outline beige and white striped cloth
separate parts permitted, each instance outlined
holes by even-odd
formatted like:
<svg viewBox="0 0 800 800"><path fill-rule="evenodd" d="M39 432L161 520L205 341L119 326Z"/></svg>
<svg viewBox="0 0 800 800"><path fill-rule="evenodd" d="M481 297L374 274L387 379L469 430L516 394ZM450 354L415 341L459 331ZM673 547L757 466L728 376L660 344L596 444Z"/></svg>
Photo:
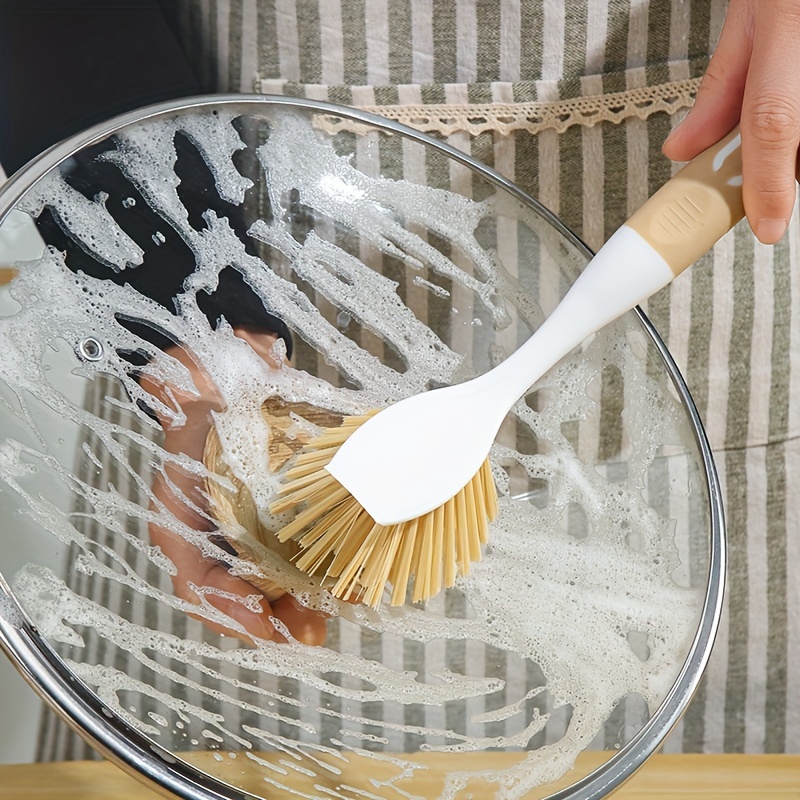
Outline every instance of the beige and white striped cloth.
<svg viewBox="0 0 800 800"><path fill-rule="evenodd" d="M166 6L178 36L209 91L282 93L366 107L440 136L506 175L556 213L594 249L671 174L674 167L660 153L660 145L689 105L720 31L727 6L722 0L317 0L177 0ZM700 691L664 748L669 752L800 752L800 583L791 578L800 568L800 493L791 489L800 474L800 232L795 218L787 236L774 249L759 245L744 223L723 239L705 259L650 301L647 310L685 375L709 434L724 490L730 547L729 586L725 612L712 660ZM43 731L41 758L88 755L68 745L48 720Z"/></svg>

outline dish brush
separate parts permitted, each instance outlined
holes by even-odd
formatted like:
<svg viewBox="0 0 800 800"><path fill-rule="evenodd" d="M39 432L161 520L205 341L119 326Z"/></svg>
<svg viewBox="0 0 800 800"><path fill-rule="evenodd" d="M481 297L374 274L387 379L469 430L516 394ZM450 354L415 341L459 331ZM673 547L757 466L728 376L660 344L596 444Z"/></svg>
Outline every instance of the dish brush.
<svg viewBox="0 0 800 800"><path fill-rule="evenodd" d="M217 522L226 546L242 559L254 563L254 572L242 575L263 593L269 601L277 600L287 592L279 576L268 577L263 567L263 557L259 551L264 547L277 557L277 562L292 562L300 552L300 547L294 541L278 542L275 533L262 522L257 504L245 482L241 480L229 464L216 426L212 426L206 438L202 461L208 472L203 486L209 501L209 511ZM342 416L305 403L290 403L273 396L262 404L261 413L269 432L267 453L269 470L274 473L279 471L303 446L307 445L313 434L295 424L294 417L299 417L318 427L336 426L342 422Z"/></svg>
<svg viewBox="0 0 800 800"><path fill-rule="evenodd" d="M301 549L295 564L308 573L324 572L333 581L332 594L343 598L360 591L362 601L376 607L391 583L390 604L405 603L409 580L414 576L412 602L428 599L469 571L471 561L478 560L498 504L488 454L501 423L518 398L551 367L586 338L672 281L744 216L741 186L741 139L738 129L688 163L644 204L599 250L552 314L512 356L488 372L469 381L416 395L362 417L349 417L309 442L295 457L285 475L279 498L270 507L274 514L301 507L296 517L277 534L281 541L295 540Z"/></svg>

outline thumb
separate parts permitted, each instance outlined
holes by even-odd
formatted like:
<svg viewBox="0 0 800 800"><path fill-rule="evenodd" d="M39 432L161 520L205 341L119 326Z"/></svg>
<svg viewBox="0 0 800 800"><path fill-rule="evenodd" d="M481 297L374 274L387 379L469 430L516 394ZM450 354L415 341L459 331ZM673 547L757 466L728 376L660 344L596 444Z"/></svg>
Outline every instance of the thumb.
<svg viewBox="0 0 800 800"><path fill-rule="evenodd" d="M748 219L757 237L767 245L780 239L788 224L796 197L796 166L800 132L800 4L796 0L771 0L770 4L758 5L753 50L742 109L743 200Z"/></svg>

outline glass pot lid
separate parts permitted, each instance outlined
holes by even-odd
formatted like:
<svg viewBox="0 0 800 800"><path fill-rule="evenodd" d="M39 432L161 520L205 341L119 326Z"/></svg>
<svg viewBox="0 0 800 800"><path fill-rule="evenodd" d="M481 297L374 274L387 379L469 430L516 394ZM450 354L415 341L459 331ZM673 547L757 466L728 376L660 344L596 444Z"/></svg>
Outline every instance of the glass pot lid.
<svg viewBox="0 0 800 800"><path fill-rule="evenodd" d="M508 415L490 455L501 506L481 553L454 585L423 602L383 603L376 608L333 596L326 576L298 570L295 547L276 543L287 517L270 511L283 474L310 437L345 418L486 371L516 349L552 310L591 254L554 216L502 177L447 145L373 115L318 102L263 97L217 96L145 108L56 146L15 175L0 191L0 229L21 231L26 244L7 265L13 276L0 297L0 506L3 515L0 638L4 649L39 693L102 753L152 785L183 797L443 798L600 797L624 781L659 745L686 706L706 664L720 611L725 553L719 486L705 435L683 380L660 338L638 309L602 330L537 382Z"/></svg>

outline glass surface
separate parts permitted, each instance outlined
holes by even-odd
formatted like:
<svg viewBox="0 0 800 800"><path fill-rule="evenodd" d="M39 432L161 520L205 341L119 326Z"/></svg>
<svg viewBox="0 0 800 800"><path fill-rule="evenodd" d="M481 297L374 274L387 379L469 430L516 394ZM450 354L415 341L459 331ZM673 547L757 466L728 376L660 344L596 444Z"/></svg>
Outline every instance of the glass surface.
<svg viewBox="0 0 800 800"><path fill-rule="evenodd" d="M698 624L709 576L709 487L690 419L655 344L633 311L600 332L537 382L504 422L490 456L502 506L481 559L456 585L424 603L374 609L331 597L320 578L301 574L274 540L283 520L268 512L282 474L304 436L323 420L365 411L484 372L514 351L547 316L587 261L584 250L538 207L434 146L353 120L295 108L215 105L137 123L74 154L30 188L3 224L24 227L27 245L0 297L0 511L3 523L0 567L25 611L71 669L117 715L167 749L233 784L265 797L542 797L579 779L630 742L661 705L684 664ZM270 598L325 614L323 645L310 644L276 621L284 642L249 638L222 584L197 585L198 564L265 586ZM204 456L206 418L213 421L220 449ZM255 596L237 605L257 610Z"/></svg>

